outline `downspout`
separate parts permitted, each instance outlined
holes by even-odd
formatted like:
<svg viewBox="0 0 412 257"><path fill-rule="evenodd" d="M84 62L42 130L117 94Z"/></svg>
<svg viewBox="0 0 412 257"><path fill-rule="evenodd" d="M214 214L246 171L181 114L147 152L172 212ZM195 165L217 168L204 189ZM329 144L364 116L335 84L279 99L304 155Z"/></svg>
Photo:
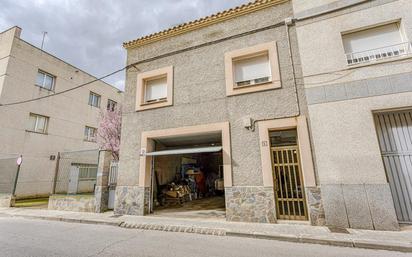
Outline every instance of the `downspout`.
<svg viewBox="0 0 412 257"><path fill-rule="evenodd" d="M289 27L295 24L295 19L291 17L290 17L286 19L285 19L284 23L285 27L289 58L291 62L292 70L292 78L294 90L296 106L297 108L295 114L272 118L264 119L253 120L250 130L254 132L256 127L256 123L260 121L274 120L279 119L291 118L300 116L301 112L300 109L300 105L297 86L296 79L295 65L294 63L292 50L290 38Z"/></svg>

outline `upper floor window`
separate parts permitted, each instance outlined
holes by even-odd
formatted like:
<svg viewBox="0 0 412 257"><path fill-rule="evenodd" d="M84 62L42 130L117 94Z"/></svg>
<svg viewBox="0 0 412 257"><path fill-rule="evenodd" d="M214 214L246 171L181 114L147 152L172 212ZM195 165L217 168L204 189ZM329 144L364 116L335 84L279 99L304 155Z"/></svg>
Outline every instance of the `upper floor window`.
<svg viewBox="0 0 412 257"><path fill-rule="evenodd" d="M167 67L138 74L136 102L136 110L138 111L155 108L169 106L173 104L173 100L172 96L173 90L173 66Z"/></svg>
<svg viewBox="0 0 412 257"><path fill-rule="evenodd" d="M269 59L267 51L256 56L249 57L245 58L235 59L233 60L235 85L237 87L255 85L270 82L271 80L271 72Z"/></svg>
<svg viewBox="0 0 412 257"><path fill-rule="evenodd" d="M39 70L37 74L36 83L37 86L44 88L48 90L52 90L54 89L55 79L56 77L52 75L45 72Z"/></svg>
<svg viewBox="0 0 412 257"><path fill-rule="evenodd" d="M87 141L92 142L96 142L97 129L92 127L86 126L84 132L84 140Z"/></svg>
<svg viewBox="0 0 412 257"><path fill-rule="evenodd" d="M276 42L270 42L232 51L225 54L225 66L226 88L226 92L227 96L248 93L272 89L279 88L281 87L278 59L276 48Z"/></svg>
<svg viewBox="0 0 412 257"><path fill-rule="evenodd" d="M145 87L144 89L145 93L144 99L144 103L150 103L165 100L167 99L167 77L165 76L160 78L150 79L144 81Z"/></svg>
<svg viewBox="0 0 412 257"><path fill-rule="evenodd" d="M107 105L106 109L112 111L114 111L115 107L116 109L117 102L110 99L108 99L107 104Z"/></svg>
<svg viewBox="0 0 412 257"><path fill-rule="evenodd" d="M45 116L32 113L30 113L28 131L40 133L47 133L47 128L49 119L50 118Z"/></svg>
<svg viewBox="0 0 412 257"><path fill-rule="evenodd" d="M342 37L343 43L348 65L352 65L380 60L407 55L411 53L411 43L407 41L400 28L400 22L390 23L391 24L382 25L367 29L355 32L343 34Z"/></svg>
<svg viewBox="0 0 412 257"><path fill-rule="evenodd" d="M101 96L93 92L90 92L89 96L89 100L88 104L95 107L100 107Z"/></svg>

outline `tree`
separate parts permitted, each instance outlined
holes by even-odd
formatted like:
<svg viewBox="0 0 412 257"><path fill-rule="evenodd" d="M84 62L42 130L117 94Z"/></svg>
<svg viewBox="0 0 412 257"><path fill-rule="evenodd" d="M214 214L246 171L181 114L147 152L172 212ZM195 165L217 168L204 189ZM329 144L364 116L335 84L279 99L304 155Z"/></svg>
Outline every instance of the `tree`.
<svg viewBox="0 0 412 257"><path fill-rule="evenodd" d="M97 132L97 142L101 150L107 150L111 151L112 155L115 160L119 159L120 140L121 128L121 107L118 105L112 109L101 111L100 115L100 119L99 126Z"/></svg>

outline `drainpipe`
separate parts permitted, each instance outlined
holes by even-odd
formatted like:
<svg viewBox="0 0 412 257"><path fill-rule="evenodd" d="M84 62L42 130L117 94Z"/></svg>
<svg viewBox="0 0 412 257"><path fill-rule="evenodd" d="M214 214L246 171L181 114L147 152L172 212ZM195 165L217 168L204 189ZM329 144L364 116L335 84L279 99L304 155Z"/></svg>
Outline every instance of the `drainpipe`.
<svg viewBox="0 0 412 257"><path fill-rule="evenodd" d="M260 121L273 120L280 119L297 117L300 116L300 105L298 92L296 78L295 65L293 60L293 56L291 44L289 31L289 27L294 25L295 23L295 19L291 17L287 18L286 18L284 22L285 26L286 35L288 50L289 59L290 59L292 67L292 78L294 89L295 98L296 104L297 109L295 114L272 118L264 119L253 120L250 129L253 133L254 132L256 127L256 123Z"/></svg>

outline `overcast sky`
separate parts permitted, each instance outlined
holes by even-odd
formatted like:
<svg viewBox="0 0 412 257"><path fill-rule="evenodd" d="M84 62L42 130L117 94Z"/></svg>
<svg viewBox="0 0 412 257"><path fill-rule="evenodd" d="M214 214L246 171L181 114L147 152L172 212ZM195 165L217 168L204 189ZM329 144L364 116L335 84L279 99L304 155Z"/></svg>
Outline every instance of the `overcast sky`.
<svg viewBox="0 0 412 257"><path fill-rule="evenodd" d="M248 0L29 0L1 0L0 19L0 30L3 31L15 25L22 28L22 39L36 46L40 47L42 39L42 32L47 31L44 50L98 77L120 68L125 65L125 51L122 47L122 43L181 23L195 19L248 2ZM124 88L124 74L117 74L106 81L122 89Z"/></svg>

